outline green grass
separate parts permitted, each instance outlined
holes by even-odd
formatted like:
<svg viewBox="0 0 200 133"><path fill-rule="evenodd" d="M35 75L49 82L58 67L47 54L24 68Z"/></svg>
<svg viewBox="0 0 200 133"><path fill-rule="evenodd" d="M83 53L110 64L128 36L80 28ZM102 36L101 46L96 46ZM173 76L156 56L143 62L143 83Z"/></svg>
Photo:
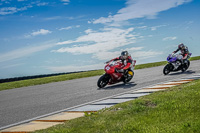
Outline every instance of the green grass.
<svg viewBox="0 0 200 133"><path fill-rule="evenodd" d="M167 64L167 61L160 61L162 62L157 62L144 64L136 65L135 67L136 71L138 69L150 68L152 67L161 66Z"/></svg>
<svg viewBox="0 0 200 133"><path fill-rule="evenodd" d="M0 91L3 90L11 89L16 88L30 86L44 84L54 82L64 81L69 80L81 78L88 77L96 76L101 75L105 72L104 71L103 69L101 70L97 70L85 72L76 73L60 75L59 76L55 76L40 78L25 80L10 82L4 83L0 83ZM164 65L168 62L164 61L160 61L162 62L157 62L151 63L137 65L136 63L135 71L137 69L139 69L154 67ZM199 60L200 58L200 56L196 56L198 57L191 57L190 60Z"/></svg>
<svg viewBox="0 0 200 133"><path fill-rule="evenodd" d="M192 57L188 60L192 61L195 60L200 60L200 56L194 56L196 57Z"/></svg>
<svg viewBox="0 0 200 133"><path fill-rule="evenodd" d="M110 108L104 109L90 115L87 114L85 117L74 119L69 121L64 124L59 125L47 129L34 132L35 133L199 133L200 131L200 80L196 80L187 84L171 88L164 91L156 92L146 96L140 97L138 99L116 105Z"/></svg>
<svg viewBox="0 0 200 133"><path fill-rule="evenodd" d="M18 81L3 83L0 84L0 90L3 90L16 88L30 86L44 84L54 82L56 82L70 80L81 78L94 76L103 74L105 72L102 70L97 70L93 71L83 72L77 73L67 74L56 76L47 77L41 78L31 79Z"/></svg>

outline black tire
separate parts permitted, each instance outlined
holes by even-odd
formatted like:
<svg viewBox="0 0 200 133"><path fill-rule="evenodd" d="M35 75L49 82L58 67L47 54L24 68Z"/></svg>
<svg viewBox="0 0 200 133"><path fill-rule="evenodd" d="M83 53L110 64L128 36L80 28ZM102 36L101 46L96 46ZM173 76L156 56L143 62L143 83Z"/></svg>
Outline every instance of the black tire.
<svg viewBox="0 0 200 133"><path fill-rule="evenodd" d="M134 72L132 70L133 74L132 76L128 78L124 78L123 81L125 83L130 82L134 75Z"/></svg>
<svg viewBox="0 0 200 133"><path fill-rule="evenodd" d="M190 65L190 61L188 60L187 59L187 64L184 63L181 70L183 71L181 72L184 72L188 69Z"/></svg>
<svg viewBox="0 0 200 133"><path fill-rule="evenodd" d="M166 75L170 73L170 65L168 64L164 67L163 72L163 74Z"/></svg>
<svg viewBox="0 0 200 133"><path fill-rule="evenodd" d="M190 61L188 59L187 62L187 67L186 71L188 69L190 65Z"/></svg>
<svg viewBox="0 0 200 133"><path fill-rule="evenodd" d="M183 72L187 71L186 70L186 69L185 65L184 65L181 70Z"/></svg>
<svg viewBox="0 0 200 133"><path fill-rule="evenodd" d="M190 61L188 59L188 69L190 65Z"/></svg>
<svg viewBox="0 0 200 133"><path fill-rule="evenodd" d="M110 75L106 74L105 74L101 76L98 81L97 84L98 87L101 88L105 87L108 83L110 78Z"/></svg>

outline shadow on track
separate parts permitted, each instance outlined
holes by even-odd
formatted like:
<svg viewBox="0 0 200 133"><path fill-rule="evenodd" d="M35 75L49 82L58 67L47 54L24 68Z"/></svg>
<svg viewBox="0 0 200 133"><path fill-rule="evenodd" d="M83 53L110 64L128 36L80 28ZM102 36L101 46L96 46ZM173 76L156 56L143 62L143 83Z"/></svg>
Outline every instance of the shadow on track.
<svg viewBox="0 0 200 133"><path fill-rule="evenodd" d="M189 75L195 73L195 71L189 70L184 72L179 71L181 72L170 73L169 75L173 76L174 75L178 75L185 74Z"/></svg>
<svg viewBox="0 0 200 133"><path fill-rule="evenodd" d="M133 82L129 82L125 84L121 82L121 83L113 85L109 85L103 88L97 88L97 90L103 90L101 89L108 90L116 89L120 88L124 89L128 89L137 85L138 84L136 84Z"/></svg>

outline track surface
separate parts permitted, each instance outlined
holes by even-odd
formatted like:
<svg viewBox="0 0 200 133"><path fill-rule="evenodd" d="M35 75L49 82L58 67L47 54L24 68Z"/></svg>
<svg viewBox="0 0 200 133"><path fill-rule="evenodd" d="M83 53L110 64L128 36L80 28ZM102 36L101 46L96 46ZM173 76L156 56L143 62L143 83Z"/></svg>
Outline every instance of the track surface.
<svg viewBox="0 0 200 133"><path fill-rule="evenodd" d="M98 76L73 80L47 84L28 87L25 87L8 90L0 91L0 128L8 125L20 122L26 120L60 110L75 106L96 100L128 91L144 87L158 83L180 78L187 77L191 75L196 73L200 73L200 61L192 61L189 69L185 73L177 72L172 73L166 76L163 75L162 71L164 66L162 66L151 68L135 70L135 76L131 83L127 85L123 85L123 83L119 83L111 86L107 86L103 89L99 89L96 84L98 79L101 76Z"/></svg>

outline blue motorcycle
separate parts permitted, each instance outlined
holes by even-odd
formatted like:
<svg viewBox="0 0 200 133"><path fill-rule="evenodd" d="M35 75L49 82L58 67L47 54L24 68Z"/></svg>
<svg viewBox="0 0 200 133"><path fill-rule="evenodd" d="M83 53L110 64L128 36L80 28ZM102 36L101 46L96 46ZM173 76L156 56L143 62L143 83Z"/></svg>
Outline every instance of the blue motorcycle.
<svg viewBox="0 0 200 133"><path fill-rule="evenodd" d="M178 54L170 54L167 58L168 64L164 67L163 72L164 75L166 75L170 73L171 72L173 72L181 70L183 72L184 72L188 69L190 65L190 61L188 60L192 53L190 53L187 59L183 60L184 61L180 60L184 57L182 55Z"/></svg>

